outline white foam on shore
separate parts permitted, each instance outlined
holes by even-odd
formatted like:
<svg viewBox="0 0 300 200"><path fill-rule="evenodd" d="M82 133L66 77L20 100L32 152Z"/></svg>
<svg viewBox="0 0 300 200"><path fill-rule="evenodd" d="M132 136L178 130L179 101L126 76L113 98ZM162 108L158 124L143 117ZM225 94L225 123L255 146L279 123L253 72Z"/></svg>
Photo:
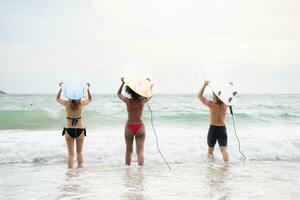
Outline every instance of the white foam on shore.
<svg viewBox="0 0 300 200"><path fill-rule="evenodd" d="M27 163L39 163L41 164L62 163L66 162L67 150L64 139L61 135L61 130L53 131L44 131L2 130L0 133L0 164ZM295 126L287 127L257 127L238 129L238 134L240 138L242 150L249 160L271 160L300 161L300 139L297 134L299 133L299 128ZM207 161L207 150L206 137L208 128L204 127L161 127L157 127L160 149L170 163L201 163ZM111 129L106 128L94 130L87 130L87 136L84 143L84 161L92 163L124 164L125 145L123 133L123 127L119 128ZM147 133L145 147L145 163L164 163L157 151L156 147L154 134L150 126L146 126ZM232 162L240 161L240 155L238 151L238 144L233 131L232 127L228 124L227 129L229 137L228 142L228 149ZM222 159L218 150L216 147L216 159ZM136 161L135 153L133 160Z"/></svg>

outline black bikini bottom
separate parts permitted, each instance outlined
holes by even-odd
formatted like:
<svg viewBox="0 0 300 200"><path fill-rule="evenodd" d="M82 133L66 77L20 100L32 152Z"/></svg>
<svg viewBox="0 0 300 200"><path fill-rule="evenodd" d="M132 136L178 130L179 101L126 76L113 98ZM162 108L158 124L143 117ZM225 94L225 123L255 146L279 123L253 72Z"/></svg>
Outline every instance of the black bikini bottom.
<svg viewBox="0 0 300 200"><path fill-rule="evenodd" d="M86 136L86 129L84 128L65 128L65 126L62 132L62 137L63 135L64 137L65 133L69 133L67 134L69 135L73 138L75 138L79 137L82 133L83 131L85 136Z"/></svg>

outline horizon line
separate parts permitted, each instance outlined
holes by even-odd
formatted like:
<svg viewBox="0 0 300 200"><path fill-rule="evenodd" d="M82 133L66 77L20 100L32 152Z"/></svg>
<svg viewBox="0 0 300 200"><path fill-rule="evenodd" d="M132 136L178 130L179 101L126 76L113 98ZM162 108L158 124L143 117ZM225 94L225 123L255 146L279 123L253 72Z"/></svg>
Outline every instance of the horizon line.
<svg viewBox="0 0 300 200"><path fill-rule="evenodd" d="M6 92L6 94L0 94L1 95L34 95L55 95L56 93L57 92L51 93L28 93L16 92L10 93ZM241 94L257 94L274 95L274 94L281 95L285 95L300 94L300 92L296 93L298 92L281 93L271 93L253 92L246 93L242 92L244 93L238 93ZM159 92L160 93L156 93L152 96L159 95L182 95L187 94L185 95L197 94L197 92L193 93L187 92L188 93L181 92L175 93ZM116 95L116 93L102 93L96 92L98 93L93 93L93 95ZM207 93L209 92L205 93L203 94L209 94Z"/></svg>

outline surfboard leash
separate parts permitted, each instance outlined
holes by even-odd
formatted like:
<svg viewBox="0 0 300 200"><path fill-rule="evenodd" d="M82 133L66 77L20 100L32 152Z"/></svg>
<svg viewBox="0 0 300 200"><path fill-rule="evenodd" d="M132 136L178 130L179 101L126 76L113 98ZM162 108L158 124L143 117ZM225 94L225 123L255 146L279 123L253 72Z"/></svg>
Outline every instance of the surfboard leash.
<svg viewBox="0 0 300 200"><path fill-rule="evenodd" d="M233 122L233 126L236 138L238 142L239 152L242 156L245 163L246 159L247 160L246 156L242 153L241 148L241 146L239 138L237 134L236 129L234 117L232 106L229 106L231 115L232 117Z"/></svg>
<svg viewBox="0 0 300 200"><path fill-rule="evenodd" d="M156 142L156 146L159 153L169 169L170 171L171 169L171 168L168 162L163 155L160 150L159 145L157 133L154 127L153 119L153 115L152 110L150 107L149 102L148 104L148 100L146 101L147 103L147 105L149 109L151 118L151 123L153 131L155 134Z"/></svg>

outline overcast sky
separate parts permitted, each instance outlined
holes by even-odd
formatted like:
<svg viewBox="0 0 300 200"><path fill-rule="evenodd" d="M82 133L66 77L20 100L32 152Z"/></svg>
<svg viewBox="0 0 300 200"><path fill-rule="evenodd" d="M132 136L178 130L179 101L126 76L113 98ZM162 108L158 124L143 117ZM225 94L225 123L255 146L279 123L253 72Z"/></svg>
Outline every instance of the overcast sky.
<svg viewBox="0 0 300 200"><path fill-rule="evenodd" d="M74 0L1 0L0 8L0 89L13 93L56 93L58 81L80 74L92 83L94 93L115 93L120 83L120 75L125 74L142 74L153 79L155 92L182 93L195 93L203 82L203 76L211 80L234 81L241 93L300 93L300 0L159 0L98 0L92 1Z"/></svg>

